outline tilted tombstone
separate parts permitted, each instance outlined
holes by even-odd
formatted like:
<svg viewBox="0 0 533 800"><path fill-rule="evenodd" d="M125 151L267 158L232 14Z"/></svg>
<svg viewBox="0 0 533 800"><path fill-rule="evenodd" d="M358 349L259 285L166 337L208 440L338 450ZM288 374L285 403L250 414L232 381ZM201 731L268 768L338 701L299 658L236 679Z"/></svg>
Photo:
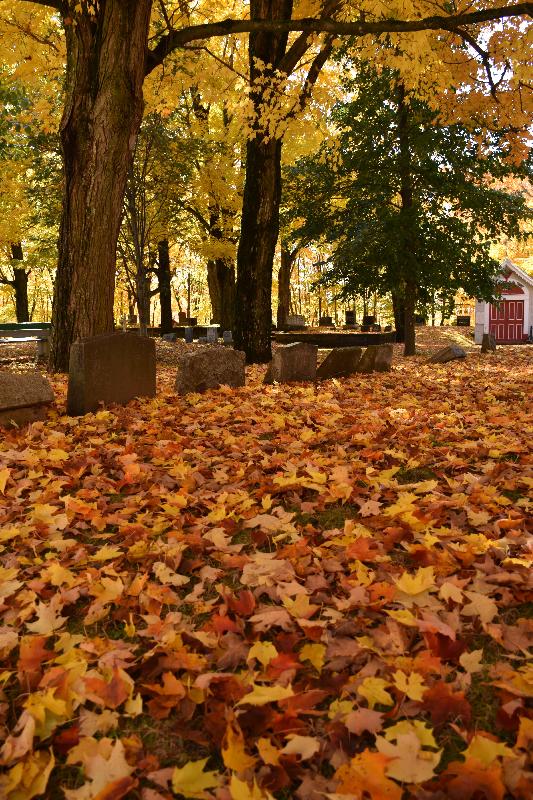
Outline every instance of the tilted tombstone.
<svg viewBox="0 0 533 800"><path fill-rule="evenodd" d="M112 333L76 341L70 349L69 378L67 400L67 413L72 416L76 416L95 411L101 403L122 405L139 396L156 396L156 361L155 340L129 333Z"/></svg>
<svg viewBox="0 0 533 800"><path fill-rule="evenodd" d="M445 363L452 360L461 359L466 358L467 355L464 349L457 345L451 345L440 350L429 359L429 363Z"/></svg>
<svg viewBox="0 0 533 800"><path fill-rule="evenodd" d="M316 375L317 379L324 379L340 377L347 377L355 373L363 352L361 347L333 348L318 368Z"/></svg>
<svg viewBox="0 0 533 800"><path fill-rule="evenodd" d="M392 365L393 351L393 347L390 343L383 345L371 345L367 347L357 367L357 372L362 373L370 373L376 371L382 372L390 370Z"/></svg>
<svg viewBox="0 0 533 800"><path fill-rule="evenodd" d="M17 374L5 372L0 372L0 426L9 427L13 425L20 426L33 421L45 419L48 411L54 400L54 396L52 388L46 377L38 373L31 373Z"/></svg>
<svg viewBox="0 0 533 800"><path fill-rule="evenodd" d="M175 386L176 393L182 395L192 392L202 392L211 388L217 388L222 385L227 385L231 387L240 387L245 385L245 353L228 348L218 347L212 347L186 353L179 360Z"/></svg>
<svg viewBox="0 0 533 800"><path fill-rule="evenodd" d="M490 333L486 334L483 334L482 342L481 347L481 353L493 352L496 351L496 343L495 336Z"/></svg>
<svg viewBox="0 0 533 800"><path fill-rule="evenodd" d="M271 383L275 382L283 383L295 381L312 381L316 380L318 346L311 344L297 342L276 348L264 379L264 383Z"/></svg>

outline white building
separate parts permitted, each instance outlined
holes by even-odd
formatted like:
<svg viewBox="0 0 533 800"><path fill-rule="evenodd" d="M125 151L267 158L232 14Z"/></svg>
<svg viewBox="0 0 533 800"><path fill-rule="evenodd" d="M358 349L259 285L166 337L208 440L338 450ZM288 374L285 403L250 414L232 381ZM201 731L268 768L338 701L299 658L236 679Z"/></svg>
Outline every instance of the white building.
<svg viewBox="0 0 533 800"><path fill-rule="evenodd" d="M501 293L500 301L492 303L477 300L475 311L475 342L480 344L484 333L491 333L495 336L496 342L505 343L519 343L533 338L533 279L508 258L502 262L501 280L499 286Z"/></svg>

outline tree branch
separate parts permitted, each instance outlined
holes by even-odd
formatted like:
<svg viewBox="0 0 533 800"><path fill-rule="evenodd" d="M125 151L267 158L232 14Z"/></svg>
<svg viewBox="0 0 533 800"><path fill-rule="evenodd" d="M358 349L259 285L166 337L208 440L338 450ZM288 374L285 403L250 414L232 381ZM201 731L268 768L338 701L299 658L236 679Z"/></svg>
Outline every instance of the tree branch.
<svg viewBox="0 0 533 800"><path fill-rule="evenodd" d="M162 37L154 48L148 51L146 70L147 74L162 63L172 51L189 43L213 37L221 37L234 34L264 31L276 33L298 32L311 34L323 32L338 36L347 36L360 37L371 34L413 32L428 30L445 30L454 32L461 28L486 22L520 16L533 16L533 2L526 2L517 4L446 16L435 15L417 20L385 19L372 22L363 21L351 22L342 22L331 19L263 20L238 20L228 19L216 22L184 27L178 30L173 30Z"/></svg>

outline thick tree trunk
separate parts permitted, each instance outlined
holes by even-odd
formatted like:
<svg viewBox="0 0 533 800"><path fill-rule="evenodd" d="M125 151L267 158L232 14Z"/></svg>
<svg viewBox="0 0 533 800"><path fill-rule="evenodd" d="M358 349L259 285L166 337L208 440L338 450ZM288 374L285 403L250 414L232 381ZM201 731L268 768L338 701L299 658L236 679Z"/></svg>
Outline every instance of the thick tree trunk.
<svg viewBox="0 0 533 800"><path fill-rule="evenodd" d="M208 286L212 310L212 319L226 331L233 331L235 320L235 270L234 265L221 258L211 259L207 262L207 274Z"/></svg>
<svg viewBox="0 0 533 800"><path fill-rule="evenodd" d="M415 340L416 336L415 325L416 286L413 282L407 282L405 289L404 308L404 331L405 335L404 344L404 356L411 356L416 354L416 344Z"/></svg>
<svg viewBox="0 0 533 800"><path fill-rule="evenodd" d="M168 239L163 239L158 244L158 262L157 273L161 315L161 332L162 334L171 332L173 327L172 308L171 279L169 243Z"/></svg>
<svg viewBox="0 0 533 800"><path fill-rule="evenodd" d="M279 209L281 197L281 161L282 143L280 139L265 131L260 122L261 113L266 111L261 81L273 76L286 50L287 35L264 32L249 34L249 57L252 88L251 96L256 116L255 136L247 142L246 159L246 174L243 198L243 209L237 259L236 307L237 313L234 338L237 348L245 351L247 363L263 363L271 360L271 335L272 317L271 302L273 261L279 230ZM293 0L250 0L250 16L252 20L269 19L291 19Z"/></svg>
<svg viewBox="0 0 533 800"><path fill-rule="evenodd" d="M403 295L400 292L396 291L392 293L393 312L396 334L396 343L405 343L405 303Z"/></svg>
<svg viewBox="0 0 533 800"><path fill-rule="evenodd" d="M150 302L151 298L150 277L145 272L144 265L140 265L136 274L136 296L139 321L140 333L143 337L147 335L147 329L150 324Z"/></svg>
<svg viewBox="0 0 533 800"><path fill-rule="evenodd" d="M146 45L152 0L105 0L93 17L85 11L75 15L72 23L66 25L67 59L66 100L61 129L64 170L64 191L59 243L59 256L54 297L50 365L54 371L68 370L70 346L75 339L112 331L116 248L121 218L127 172L134 149L143 109L142 86L145 74Z"/></svg>
<svg viewBox="0 0 533 800"><path fill-rule="evenodd" d="M403 219L402 263L401 267L404 278L405 325L404 356L411 356L416 354L414 316L416 300L416 246L413 231L413 215L415 211L414 205L411 162L411 152L409 136L409 107L406 101L404 84L400 83L398 87L398 125L400 177L401 215Z"/></svg>
<svg viewBox="0 0 533 800"><path fill-rule="evenodd" d="M17 323L29 322L30 318L28 298L28 281L29 273L21 266L13 266L13 281L10 282L15 294L15 306ZM22 243L11 243L11 255L13 261L23 262L23 254Z"/></svg>
<svg viewBox="0 0 533 800"><path fill-rule="evenodd" d="M290 281L295 255L282 245L281 250L281 262L278 274L278 296L277 319L277 325L278 329L286 325L288 317L290 314L290 303L291 299L290 288Z"/></svg>

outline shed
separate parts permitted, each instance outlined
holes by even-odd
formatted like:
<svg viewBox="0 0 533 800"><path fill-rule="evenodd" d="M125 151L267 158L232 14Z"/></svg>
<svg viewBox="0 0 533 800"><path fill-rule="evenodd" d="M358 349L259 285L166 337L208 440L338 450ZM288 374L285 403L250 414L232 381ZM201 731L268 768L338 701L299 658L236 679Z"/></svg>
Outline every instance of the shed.
<svg viewBox="0 0 533 800"><path fill-rule="evenodd" d="M533 339L533 278L507 258L501 264L501 275L498 285L501 300L494 302L476 301L475 316L475 342L481 345L483 333L492 333L497 343L521 343Z"/></svg>

